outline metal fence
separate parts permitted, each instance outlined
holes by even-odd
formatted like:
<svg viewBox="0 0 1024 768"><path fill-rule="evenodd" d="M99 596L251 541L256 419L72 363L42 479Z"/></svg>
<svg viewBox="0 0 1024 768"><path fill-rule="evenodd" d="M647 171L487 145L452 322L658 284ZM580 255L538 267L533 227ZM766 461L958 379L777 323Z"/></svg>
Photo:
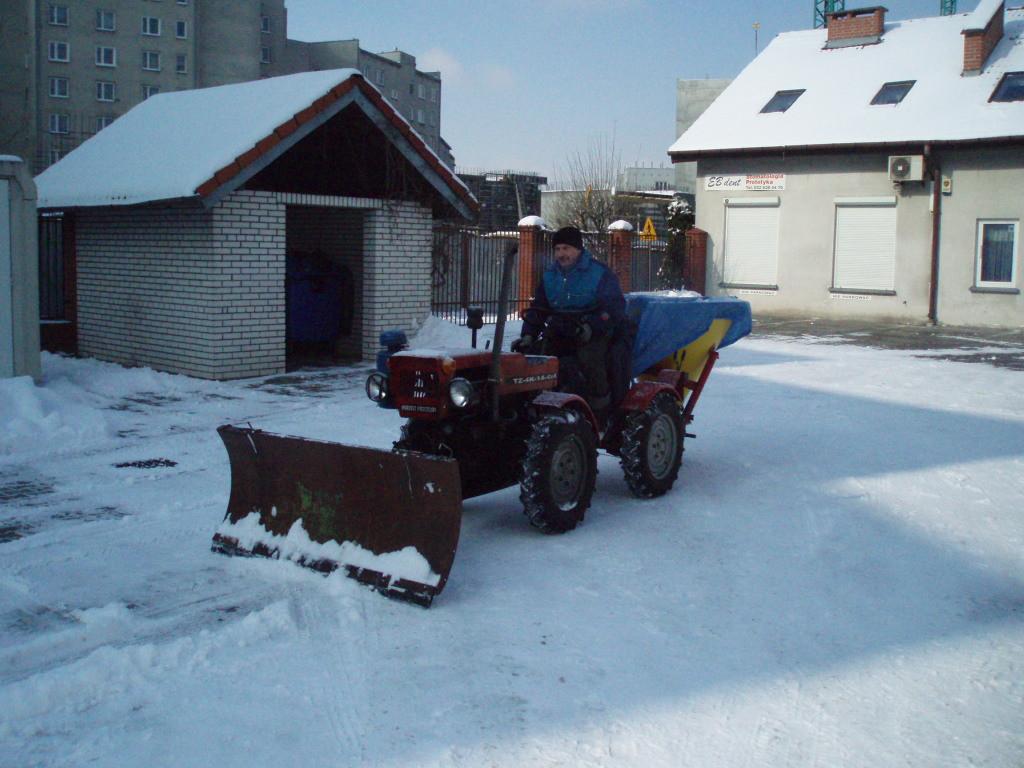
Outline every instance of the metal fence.
<svg viewBox="0 0 1024 768"><path fill-rule="evenodd" d="M63 217L59 215L43 214L39 219L39 286L40 320L65 320L65 285L63 243Z"/></svg>
<svg viewBox="0 0 1024 768"><path fill-rule="evenodd" d="M483 308L485 322L495 322L497 315L503 257L509 247L519 240L518 232L486 233L476 229L445 225L434 229L432 280L432 314L463 326L466 321L466 307L479 306ZM631 281L633 291L653 290L659 288L658 273L667 252L667 243L663 241L643 241L636 239L633 245ZM553 259L552 232L541 232L539 249L530 278L530 294ZM609 238L606 233L584 233L584 245L595 258L608 263ZM509 318L517 317L528 305L528 300L519 299L519 269L514 272L509 297Z"/></svg>

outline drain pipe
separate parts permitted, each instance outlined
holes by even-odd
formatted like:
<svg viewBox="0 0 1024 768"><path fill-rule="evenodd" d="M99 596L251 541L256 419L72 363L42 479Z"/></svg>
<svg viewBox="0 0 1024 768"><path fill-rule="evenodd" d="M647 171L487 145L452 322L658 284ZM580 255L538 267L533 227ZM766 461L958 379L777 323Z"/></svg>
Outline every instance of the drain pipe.
<svg viewBox="0 0 1024 768"><path fill-rule="evenodd" d="M933 158L931 145L927 143L924 147L925 166L929 168L933 186L931 206L932 210L931 259L931 273L928 318L932 324L937 324L938 320L937 315L939 268L941 205L941 170Z"/></svg>

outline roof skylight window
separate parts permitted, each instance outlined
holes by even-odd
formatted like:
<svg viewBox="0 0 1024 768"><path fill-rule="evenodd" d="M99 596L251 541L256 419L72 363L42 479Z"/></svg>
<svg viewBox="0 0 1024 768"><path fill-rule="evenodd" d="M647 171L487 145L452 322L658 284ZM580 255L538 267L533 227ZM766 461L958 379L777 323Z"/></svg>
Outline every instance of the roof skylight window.
<svg viewBox="0 0 1024 768"><path fill-rule="evenodd" d="M992 95L990 101L1008 102L1013 101L1020 101L1024 100L1024 72L1007 72L1000 81Z"/></svg>
<svg viewBox="0 0 1024 768"><path fill-rule="evenodd" d="M871 105L895 105L900 103L911 89L916 81L896 81L894 82L888 82L883 85L871 101Z"/></svg>
<svg viewBox="0 0 1024 768"><path fill-rule="evenodd" d="M806 89L800 89L798 90L790 90L778 91L761 110L761 113L786 112Z"/></svg>

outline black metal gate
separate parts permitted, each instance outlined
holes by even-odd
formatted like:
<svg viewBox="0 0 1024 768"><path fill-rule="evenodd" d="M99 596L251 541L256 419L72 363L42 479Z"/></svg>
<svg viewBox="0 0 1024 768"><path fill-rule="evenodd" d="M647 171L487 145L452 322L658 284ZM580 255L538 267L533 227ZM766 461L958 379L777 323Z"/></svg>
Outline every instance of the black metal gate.
<svg viewBox="0 0 1024 768"><path fill-rule="evenodd" d="M39 290L40 320L66 320L65 292L64 247L63 229L64 221L62 214L42 214L39 218Z"/></svg>

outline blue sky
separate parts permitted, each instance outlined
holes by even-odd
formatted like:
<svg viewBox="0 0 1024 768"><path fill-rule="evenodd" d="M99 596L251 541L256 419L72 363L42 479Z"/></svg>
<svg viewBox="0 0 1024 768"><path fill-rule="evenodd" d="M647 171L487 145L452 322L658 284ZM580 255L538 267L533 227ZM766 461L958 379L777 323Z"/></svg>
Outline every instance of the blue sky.
<svg viewBox="0 0 1024 768"><path fill-rule="evenodd" d="M416 56L419 69L442 71L442 134L451 145L459 168L531 170L554 176L570 153L613 140L624 164L668 165L667 150L674 140L677 78L731 78L755 56L754 22L759 22L758 41L761 50L777 33L812 28L814 0L522 0L513 3L488 0L368 0L342 3L335 0L287 0L290 37L309 41L359 38L362 48L372 51L400 49ZM887 0L888 20L939 15L940 0ZM972 11L979 0L958 0L958 12ZM846 8L866 7L876 2L846 2Z"/></svg>

